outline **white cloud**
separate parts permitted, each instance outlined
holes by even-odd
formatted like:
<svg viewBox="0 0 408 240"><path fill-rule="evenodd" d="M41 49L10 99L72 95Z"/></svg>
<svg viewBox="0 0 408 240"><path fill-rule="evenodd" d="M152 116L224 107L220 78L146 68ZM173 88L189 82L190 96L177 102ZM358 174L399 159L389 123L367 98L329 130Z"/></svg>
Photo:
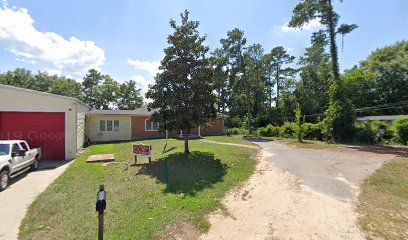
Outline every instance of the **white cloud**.
<svg viewBox="0 0 408 240"><path fill-rule="evenodd" d="M288 26L288 22L283 25L279 27L275 25L274 28L276 30L278 28L280 32L286 33L295 32L299 32L303 30L306 31L313 31L322 28L323 25L320 22L320 18L317 18L310 21L306 24L305 24L300 28L293 28Z"/></svg>
<svg viewBox="0 0 408 240"><path fill-rule="evenodd" d="M148 80L142 76L140 75L133 75L130 79L136 81L138 88L141 88L141 91L143 95L147 92L149 83L150 84L153 84L153 81Z"/></svg>
<svg viewBox="0 0 408 240"><path fill-rule="evenodd" d="M155 76L158 71L159 71L160 61L154 61L148 62L150 61L136 60L128 59L127 62L138 70L142 70L147 72L153 76Z"/></svg>
<svg viewBox="0 0 408 240"><path fill-rule="evenodd" d="M43 61L51 63L55 69L67 74L83 75L89 68L94 68L98 69L103 63L105 59L105 54L104 50L96 46L94 42L90 41L82 41L73 36L68 39L66 39L54 32L40 32L34 26L35 22L30 15L27 9L23 8L15 7L8 8L5 4L0 10L0 44L4 45L7 50L20 57L36 61Z"/></svg>

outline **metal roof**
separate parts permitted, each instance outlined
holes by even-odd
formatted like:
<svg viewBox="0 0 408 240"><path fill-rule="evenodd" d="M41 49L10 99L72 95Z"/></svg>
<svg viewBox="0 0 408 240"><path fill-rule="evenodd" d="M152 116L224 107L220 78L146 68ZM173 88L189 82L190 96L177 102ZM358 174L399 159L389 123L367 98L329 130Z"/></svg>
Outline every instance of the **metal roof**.
<svg viewBox="0 0 408 240"><path fill-rule="evenodd" d="M375 120L382 121L391 121L402 118L408 118L408 115L382 115L380 116L367 116L357 117L357 119L355 120L362 121L377 121Z"/></svg>

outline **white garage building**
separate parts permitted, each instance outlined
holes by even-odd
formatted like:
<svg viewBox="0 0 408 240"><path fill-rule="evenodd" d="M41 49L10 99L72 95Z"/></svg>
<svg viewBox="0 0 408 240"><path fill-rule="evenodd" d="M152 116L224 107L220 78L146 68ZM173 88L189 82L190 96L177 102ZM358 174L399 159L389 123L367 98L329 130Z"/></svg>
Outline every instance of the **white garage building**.
<svg viewBox="0 0 408 240"><path fill-rule="evenodd" d="M83 146L85 137L85 115L91 108L77 99L58 95L3 85L0 85L0 140L15 139L21 139L26 140L32 147L42 147L43 160L53 160L74 159L79 149Z"/></svg>

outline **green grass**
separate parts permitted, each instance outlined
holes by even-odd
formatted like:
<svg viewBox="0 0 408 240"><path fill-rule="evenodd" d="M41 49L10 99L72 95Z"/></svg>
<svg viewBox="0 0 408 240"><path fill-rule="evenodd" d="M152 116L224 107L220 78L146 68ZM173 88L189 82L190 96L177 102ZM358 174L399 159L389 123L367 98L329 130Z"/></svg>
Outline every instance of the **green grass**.
<svg viewBox="0 0 408 240"><path fill-rule="evenodd" d="M204 138L208 140L219 142L231 143L238 144L253 146L259 146L247 140L243 139L243 137L239 135L234 135L232 136L205 136Z"/></svg>
<svg viewBox="0 0 408 240"><path fill-rule="evenodd" d="M96 194L100 184L104 184L107 192L107 209L105 213L105 239L144 239L161 238L169 228L180 225L184 222L192 224L201 231L206 231L210 226L205 217L208 213L222 206L220 200L229 189L248 178L254 171L256 150L223 145L209 144L193 140L189 142L191 154L187 158L183 153L183 141L169 139L166 154L161 154L166 140L146 140L142 142L153 146L153 161L149 165L147 159L140 159L138 166L130 166L128 171L124 171L124 165L115 165L108 167L104 167L99 163L84 163L89 155L103 153L114 153L117 160L122 161L133 160L131 142L125 143L93 145L86 150L64 173L39 196L29 208L28 212L20 227L19 239L96 239L97 233L97 214L95 210ZM165 183L164 162L163 157L168 160L168 184Z"/></svg>
<svg viewBox="0 0 408 240"><path fill-rule="evenodd" d="M408 239L408 163L408 155L402 157L398 157L387 163L368 178L362 184L358 207L359 217L359 224L366 234L368 239Z"/></svg>

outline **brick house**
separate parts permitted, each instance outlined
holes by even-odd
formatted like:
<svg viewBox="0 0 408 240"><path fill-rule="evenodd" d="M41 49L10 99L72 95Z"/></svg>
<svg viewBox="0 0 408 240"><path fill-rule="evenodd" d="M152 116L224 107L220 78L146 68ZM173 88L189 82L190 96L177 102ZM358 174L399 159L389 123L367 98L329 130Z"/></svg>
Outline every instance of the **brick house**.
<svg viewBox="0 0 408 240"><path fill-rule="evenodd" d="M147 106L145 105L140 108L133 110L92 110L87 113L86 120L86 137L92 142L117 141L122 141L146 138L158 138L165 137L165 133L158 131L160 125L156 122L150 121L151 113L147 110ZM199 127L191 131L190 134L199 136L212 135L224 135L224 120L220 117L210 122L208 127ZM175 137L183 133L180 131L176 131L169 133L169 136Z"/></svg>

